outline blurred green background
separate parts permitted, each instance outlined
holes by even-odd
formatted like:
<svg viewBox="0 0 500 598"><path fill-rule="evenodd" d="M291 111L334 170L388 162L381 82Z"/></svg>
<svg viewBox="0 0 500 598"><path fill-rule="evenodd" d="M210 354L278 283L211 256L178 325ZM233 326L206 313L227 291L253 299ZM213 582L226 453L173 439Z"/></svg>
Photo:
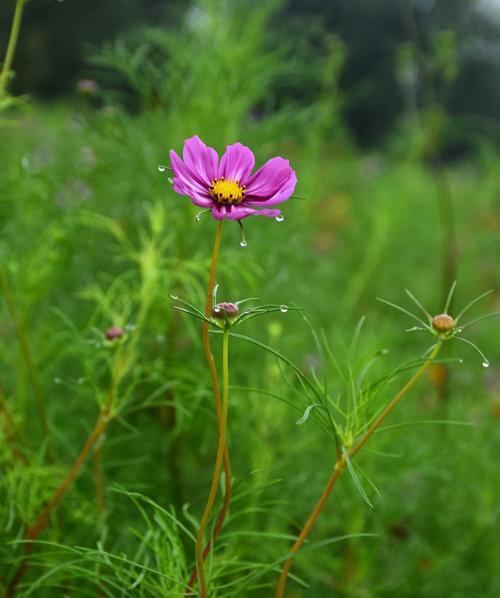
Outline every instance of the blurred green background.
<svg viewBox="0 0 500 598"><path fill-rule="evenodd" d="M193 561L193 533L208 491L216 442L210 383L201 348L199 323L172 311L171 293L202 307L215 225L208 215L195 221L195 205L174 193L159 164L168 165L168 149L181 150L184 139L196 134L222 154L226 144L240 141L254 149L258 166L276 154L289 158L298 176L297 197L284 204L285 222L250 217L244 222L249 247L240 247L240 231L234 222L225 226L218 278L221 301L257 296L261 302L299 305L347 372L360 373L375 353L385 350L369 371L371 382L423 353L433 341L421 333L405 333L414 322L376 300L378 296L412 309L403 289L409 288L433 314L441 311L451 283L458 281L451 314L488 289L498 288L500 170L500 78L498 56L500 5L494 2L412 0L252 2L245 0L63 2L30 0L26 5L10 91L21 99L18 106L0 114L0 257L3 277L0 310L0 465L0 587L5 587L22 555L21 539L78 455L107 392L114 346L103 339L106 328L120 324L134 344L133 362L119 390L121 408L98 452L93 453L42 535L18 594L24 596L180 596ZM497 322L490 319L467 332L491 360L487 369L474 349L458 342L446 344L444 357L453 362L435 365L387 423L401 425L379 433L360 455L358 475L373 507L368 505L347 473L341 480L311 536L309 549L297 558L288 588L290 597L496 597L500 595L499 494L500 351ZM311 417L297 426L308 401L289 367L248 342L232 341L229 438L236 496L210 568L214 596L272 596L280 559L286 554L327 481L335 460L335 445ZM325 377L338 400L349 395L330 359L324 365L313 335L299 314L291 311L249 322L237 331L279 350L313 379ZM1 56L6 48L14 1L0 6ZM470 319L499 309L497 292L472 308ZM40 397L47 407L51 443L45 442L35 406ZM377 406L389 400L410 374L403 372L386 387ZM356 351L351 345L356 325L365 317Z"/></svg>

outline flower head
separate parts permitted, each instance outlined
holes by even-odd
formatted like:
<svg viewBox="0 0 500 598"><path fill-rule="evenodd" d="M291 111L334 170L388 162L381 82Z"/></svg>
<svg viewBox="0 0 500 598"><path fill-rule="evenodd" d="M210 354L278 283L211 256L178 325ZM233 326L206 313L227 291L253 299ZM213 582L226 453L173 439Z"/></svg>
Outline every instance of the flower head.
<svg viewBox="0 0 500 598"><path fill-rule="evenodd" d="M295 189L297 178L288 161L280 157L272 158L252 174L255 163L255 159L251 150L240 143L228 145L220 161L216 151L204 144L198 136L185 140L182 159L171 149L170 156L173 173L173 188L177 193L190 197L193 203L203 208L210 209L213 217L218 220L224 219L239 220L251 215L261 215L271 217L279 217L281 213L280 209L270 208L289 199Z"/></svg>

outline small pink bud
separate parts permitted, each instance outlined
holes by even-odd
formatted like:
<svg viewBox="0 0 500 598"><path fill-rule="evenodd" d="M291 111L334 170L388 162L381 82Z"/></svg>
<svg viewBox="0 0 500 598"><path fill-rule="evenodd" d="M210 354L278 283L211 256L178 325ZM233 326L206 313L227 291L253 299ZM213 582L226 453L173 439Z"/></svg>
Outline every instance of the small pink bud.
<svg viewBox="0 0 500 598"><path fill-rule="evenodd" d="M435 316L432 320L432 325L437 331L442 332L447 332L451 330L455 327L455 322L453 318L447 314L443 313L445 314L440 314Z"/></svg>
<svg viewBox="0 0 500 598"><path fill-rule="evenodd" d="M238 316L239 312L239 308L236 304L232 303L223 302L215 305L212 309L212 316L217 319L225 320L226 318L230 321L234 319Z"/></svg>
<svg viewBox="0 0 500 598"><path fill-rule="evenodd" d="M123 335L124 333L123 329L119 326L113 326L109 328L105 331L105 336L107 340L116 340L120 339Z"/></svg>

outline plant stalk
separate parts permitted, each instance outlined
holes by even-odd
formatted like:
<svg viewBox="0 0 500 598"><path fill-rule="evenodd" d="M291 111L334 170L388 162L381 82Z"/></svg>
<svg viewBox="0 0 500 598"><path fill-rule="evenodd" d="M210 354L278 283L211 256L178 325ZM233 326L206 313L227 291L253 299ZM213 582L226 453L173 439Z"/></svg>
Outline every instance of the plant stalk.
<svg viewBox="0 0 500 598"><path fill-rule="evenodd" d="M346 456L342 453L337 458L333 471L327 484L297 539L291 549L292 556L286 560L283 566L276 590L275 598L283 598L289 573L292 566L295 555L300 549L313 527L336 484L347 464ZM443 343L440 341L426 360L405 385L401 389L374 420L368 428L360 438L348 452L349 459L353 458L375 432L386 418L400 401L406 396L437 356Z"/></svg>
<svg viewBox="0 0 500 598"><path fill-rule="evenodd" d="M44 440L47 444L49 455L51 446L50 437L47 414L45 402L31 350L25 330L17 311L15 299L6 273L0 264L0 286L3 292L7 308L17 334L19 345L21 350L36 403L37 414L41 424Z"/></svg>
<svg viewBox="0 0 500 598"><path fill-rule="evenodd" d="M79 472L89 453L96 443L106 431L110 421L113 419L112 409L115 398L117 375L114 375L111 383L107 401L100 410L96 423L91 433L87 439L80 453L64 479L45 506L41 513L33 525L29 526L26 535L26 540L24 544L24 556L9 585L5 594L5 598L13 598L16 593L17 587L26 572L29 562L29 558L33 549L33 542L45 528L50 515L60 502L66 492Z"/></svg>
<svg viewBox="0 0 500 598"><path fill-rule="evenodd" d="M0 75L0 99L5 95L8 81L17 44L22 18L24 6L27 0L17 0L11 28L9 40L5 58Z"/></svg>
<svg viewBox="0 0 500 598"><path fill-rule="evenodd" d="M229 385L228 381L229 371L229 331L224 329L222 344L222 409L220 422L218 446L211 486L205 509L201 519L198 531L196 549L197 565L200 589L199 594L199 598L208 598L208 593L207 582L204 567L203 544L204 533L209 522L210 514L214 504L220 480L222 470L224 454L226 450L226 434L228 407L228 391Z"/></svg>

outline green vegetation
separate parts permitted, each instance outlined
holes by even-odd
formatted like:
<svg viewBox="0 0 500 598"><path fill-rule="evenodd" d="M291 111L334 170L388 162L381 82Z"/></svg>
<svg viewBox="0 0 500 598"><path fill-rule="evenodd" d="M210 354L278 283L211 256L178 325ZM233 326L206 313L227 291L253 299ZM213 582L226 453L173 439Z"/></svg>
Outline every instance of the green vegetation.
<svg viewBox="0 0 500 598"><path fill-rule="evenodd" d="M239 140L253 149L259 165L276 154L289 158L299 178L294 198L282 205L286 221L251 217L244 221L248 247L241 247L238 224L225 222L217 280L220 301L259 297L259 303L300 307L243 322L231 338L228 440L233 476L230 512L205 569L213 598L273 596L283 562L329 478L337 457L335 436L315 398L327 388L331 403L353 416L342 423L343 443L391 400L419 366L433 339L422 332L405 332L415 322L375 298L380 297L414 311L406 287L433 313L439 314L454 278L458 282L450 314L498 284L500 159L495 149L479 135L469 137L474 151L464 162L443 163L439 151L460 126L435 97L407 113L383 144L369 154L357 149L342 118L343 98L337 87L348 49L337 38L304 28L304 38L276 45L268 31L275 7L250 8L248 3L204 0L178 30L145 29L120 38L89 58L108 75L108 85L55 105L33 101L1 115L0 235L0 590L5 591L30 545L30 561L15 596L182 597L194 563L196 533L209 488L218 438L209 372L203 356L201 322L173 309L173 294L203 310L216 222L174 192L161 165L168 165L168 149L180 151L184 139L196 134L222 154L226 144ZM295 562L287 588L290 597L429 598L500 595L498 521L500 415L498 330L493 318L466 331L492 362L487 369L471 346L452 341L346 470ZM436 78L443 88L454 85L453 39L444 33L436 52ZM469 320L498 310L498 296L492 293L471 308ZM73 481L66 478L91 432L100 433ZM66 480L65 494L26 544L47 503ZM216 364L221 365L222 335L212 334ZM104 332L114 325L124 329L122 338L109 341ZM321 44L321 58L308 53L312 44ZM220 492L211 525L222 502ZM307 88L307 100L296 91Z"/></svg>

